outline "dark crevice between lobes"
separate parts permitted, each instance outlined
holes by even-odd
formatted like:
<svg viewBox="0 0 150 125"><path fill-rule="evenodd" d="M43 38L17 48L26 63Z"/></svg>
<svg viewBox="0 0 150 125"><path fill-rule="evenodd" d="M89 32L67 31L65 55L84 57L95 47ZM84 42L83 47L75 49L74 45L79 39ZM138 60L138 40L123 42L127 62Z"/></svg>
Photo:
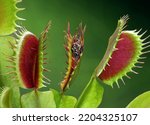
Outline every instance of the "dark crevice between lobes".
<svg viewBox="0 0 150 125"><path fill-rule="evenodd" d="M21 78L23 82L24 86L26 86L28 88L38 88L39 82L39 62L38 58L39 50L39 42L37 38L32 34L26 34L28 35L24 36L21 49L20 51L19 60L19 68L21 76Z"/></svg>

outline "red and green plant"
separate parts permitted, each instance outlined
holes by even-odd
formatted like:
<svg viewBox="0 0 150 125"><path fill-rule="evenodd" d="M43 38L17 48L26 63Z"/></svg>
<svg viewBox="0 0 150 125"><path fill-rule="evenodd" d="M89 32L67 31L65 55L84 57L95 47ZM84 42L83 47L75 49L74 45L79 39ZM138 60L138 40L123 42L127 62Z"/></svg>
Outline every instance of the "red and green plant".
<svg viewBox="0 0 150 125"><path fill-rule="evenodd" d="M85 28L80 24L77 32L71 36L70 25L68 22L68 27L65 36L66 40L66 44L64 46L68 58L66 72L64 78L60 83L60 92L57 91L47 86L51 81L42 73L49 70L44 67L46 63L46 53L45 51L47 47L46 43L48 31L50 29L51 23L49 22L45 29L41 34L39 38L35 35L22 26L17 25L15 21L24 19L17 17L17 12L24 9L16 8L16 4L22 0L0 0L0 13L1 11L0 20L0 65L0 87L2 88L0 91L0 107L20 107L25 108L25 107L58 108L93 108L97 107L101 104L103 97L104 89L103 84L106 84L112 87L115 84L117 84L119 88L118 80L122 80L125 85L123 78L125 76L129 78L128 73L131 72L137 74L137 72L133 70L137 68L142 68L143 61L139 61L146 58L143 55L149 52L146 48L150 47L150 42L146 42L149 36L145 38L142 37L145 33L141 33L141 30L138 31L134 30L125 30L128 19L128 15L124 16L118 20L118 24L116 29L112 35L109 39L108 46L105 54L103 58L98 65L94 71L89 81L81 94L78 98L65 94L70 85L73 76L77 69L84 51L84 38ZM150 91L148 91L138 97L130 103L127 107L150 107Z"/></svg>

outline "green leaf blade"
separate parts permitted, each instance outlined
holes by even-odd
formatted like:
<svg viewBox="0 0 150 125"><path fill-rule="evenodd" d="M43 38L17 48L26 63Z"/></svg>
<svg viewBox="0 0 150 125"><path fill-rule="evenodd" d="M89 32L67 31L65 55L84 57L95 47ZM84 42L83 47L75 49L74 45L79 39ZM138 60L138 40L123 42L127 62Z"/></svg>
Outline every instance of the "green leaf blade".
<svg viewBox="0 0 150 125"><path fill-rule="evenodd" d="M56 108L60 108L59 107L61 99L61 95L62 96L60 92L56 91L55 89L51 89L52 93L53 91L54 99L56 104Z"/></svg>
<svg viewBox="0 0 150 125"><path fill-rule="evenodd" d="M21 100L22 109L23 108L38 108L39 107L37 93L36 95L35 91L31 91L33 92L30 92L26 94L22 95Z"/></svg>
<svg viewBox="0 0 150 125"><path fill-rule="evenodd" d="M10 93L9 98L10 102L8 103L10 103L10 107L13 108L21 108L20 97L20 88L18 87L14 87L16 86L12 87Z"/></svg>
<svg viewBox="0 0 150 125"><path fill-rule="evenodd" d="M16 5L18 2L22 2L19 0L0 0L0 35L8 35L16 31L16 27L18 26L16 23L17 20L24 20L22 19L17 16L17 12L23 9L19 8L17 8Z"/></svg>
<svg viewBox="0 0 150 125"><path fill-rule="evenodd" d="M127 108L150 108L150 91L146 91L148 92L145 92L142 94L138 96L132 101L128 104Z"/></svg>
<svg viewBox="0 0 150 125"><path fill-rule="evenodd" d="M15 44L15 40L14 38L10 36L5 36L7 37L0 37L0 87L5 86L11 87L12 86L17 85L16 81L13 81L12 79L14 75L12 74L11 76L10 71L11 73L13 69L11 68L6 67L8 66L12 66L12 63L8 61L8 58L13 56L13 52L14 53L9 42L12 42L10 43Z"/></svg>
<svg viewBox="0 0 150 125"><path fill-rule="evenodd" d="M67 96L63 95L60 102L59 108L74 108L77 101L77 99L75 97L71 96Z"/></svg>
<svg viewBox="0 0 150 125"><path fill-rule="evenodd" d="M47 91L43 92L38 92L40 107L43 108L56 108L56 106L53 93L52 91Z"/></svg>
<svg viewBox="0 0 150 125"><path fill-rule="evenodd" d="M101 102L103 97L104 89L100 84L95 77L92 76L91 79L84 90L79 98L77 103L76 106L78 108L95 108L99 106Z"/></svg>
<svg viewBox="0 0 150 125"><path fill-rule="evenodd" d="M53 93L51 92L53 91L46 91L44 92L36 91L37 90L30 92L26 94L22 95L21 99L21 103L23 108L55 108L56 106Z"/></svg>
<svg viewBox="0 0 150 125"><path fill-rule="evenodd" d="M75 97L62 94L59 92L53 89L52 88L52 92L53 92L56 105L57 108L74 108L77 101L77 99Z"/></svg>
<svg viewBox="0 0 150 125"><path fill-rule="evenodd" d="M10 106L9 101L10 103L9 99L10 93L10 89L11 88L5 87L2 92L0 96L0 108L9 108Z"/></svg>

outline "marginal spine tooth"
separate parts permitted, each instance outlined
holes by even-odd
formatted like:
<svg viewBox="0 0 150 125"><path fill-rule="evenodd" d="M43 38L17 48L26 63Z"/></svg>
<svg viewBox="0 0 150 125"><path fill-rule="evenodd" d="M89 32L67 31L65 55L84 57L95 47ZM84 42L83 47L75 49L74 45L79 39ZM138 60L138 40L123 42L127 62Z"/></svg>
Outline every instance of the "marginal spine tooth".
<svg viewBox="0 0 150 125"><path fill-rule="evenodd" d="M129 79L131 79L131 77L126 74L124 75Z"/></svg>
<svg viewBox="0 0 150 125"><path fill-rule="evenodd" d="M139 34L140 38L146 34L147 32L147 30L144 32L140 35Z"/></svg>
<svg viewBox="0 0 150 125"><path fill-rule="evenodd" d="M137 63L142 64L144 64L144 62L138 61L137 62Z"/></svg>
<svg viewBox="0 0 150 125"><path fill-rule="evenodd" d="M17 28L21 28L21 26L15 23L15 24Z"/></svg>
<svg viewBox="0 0 150 125"><path fill-rule="evenodd" d="M109 58L112 59L111 55L110 54Z"/></svg>
<svg viewBox="0 0 150 125"><path fill-rule="evenodd" d="M107 64L109 66L110 66L108 62Z"/></svg>
<svg viewBox="0 0 150 125"><path fill-rule="evenodd" d="M118 48L114 48L114 51L120 50Z"/></svg>
<svg viewBox="0 0 150 125"><path fill-rule="evenodd" d="M118 41L120 41L124 40L124 38L119 38Z"/></svg>
<svg viewBox="0 0 150 125"><path fill-rule="evenodd" d="M105 67L103 69L105 72Z"/></svg>
<svg viewBox="0 0 150 125"><path fill-rule="evenodd" d="M136 32L137 36L142 30L142 27L141 29L137 31L133 31Z"/></svg>
<svg viewBox="0 0 150 125"><path fill-rule="evenodd" d="M43 71L50 72L50 70L45 68L43 68Z"/></svg>
<svg viewBox="0 0 150 125"><path fill-rule="evenodd" d="M20 36L17 32L13 33L15 34L17 38L20 38Z"/></svg>
<svg viewBox="0 0 150 125"><path fill-rule="evenodd" d="M146 59L148 57L140 57L140 59Z"/></svg>
<svg viewBox="0 0 150 125"><path fill-rule="evenodd" d="M125 86L125 82L122 76L121 79L121 80Z"/></svg>
<svg viewBox="0 0 150 125"><path fill-rule="evenodd" d="M148 39L149 37L150 39L150 35L146 37L147 38L141 39L144 41Z"/></svg>
<svg viewBox="0 0 150 125"><path fill-rule="evenodd" d="M111 84L112 89L113 88L113 84Z"/></svg>
<svg viewBox="0 0 150 125"><path fill-rule="evenodd" d="M125 25L122 27L122 31L123 30L129 25Z"/></svg>
<svg viewBox="0 0 150 125"><path fill-rule="evenodd" d="M43 80L42 79L42 83L46 84L50 84L49 83Z"/></svg>
<svg viewBox="0 0 150 125"><path fill-rule="evenodd" d="M146 45L148 46L143 47L143 50L150 47L150 45Z"/></svg>
<svg viewBox="0 0 150 125"><path fill-rule="evenodd" d="M131 72L135 74L139 74L139 73L131 69Z"/></svg>
<svg viewBox="0 0 150 125"><path fill-rule="evenodd" d="M144 45L150 44L150 41L147 42L141 44L143 45L141 46L146 46Z"/></svg>
<svg viewBox="0 0 150 125"><path fill-rule="evenodd" d="M116 81L116 83L118 87L119 89L120 87L118 81Z"/></svg>
<svg viewBox="0 0 150 125"><path fill-rule="evenodd" d="M150 51L146 51L141 53L143 54L141 55L145 54L150 53Z"/></svg>
<svg viewBox="0 0 150 125"><path fill-rule="evenodd" d="M22 11L26 9L24 8L18 8L18 11Z"/></svg>
<svg viewBox="0 0 150 125"><path fill-rule="evenodd" d="M17 16L17 19L23 21L27 20L23 18Z"/></svg>
<svg viewBox="0 0 150 125"><path fill-rule="evenodd" d="M136 66L138 65L134 66L134 67L139 68L144 68L141 66Z"/></svg>
<svg viewBox="0 0 150 125"><path fill-rule="evenodd" d="M51 80L46 77L47 76L42 75L43 78L49 82L51 82Z"/></svg>
<svg viewBox="0 0 150 125"><path fill-rule="evenodd" d="M69 49L65 44L64 47L65 48L67 52L69 51ZM67 54L68 54L68 53L67 53Z"/></svg>
<svg viewBox="0 0 150 125"><path fill-rule="evenodd" d="M23 28L19 28L19 30L17 32L21 35L25 32L21 30Z"/></svg>

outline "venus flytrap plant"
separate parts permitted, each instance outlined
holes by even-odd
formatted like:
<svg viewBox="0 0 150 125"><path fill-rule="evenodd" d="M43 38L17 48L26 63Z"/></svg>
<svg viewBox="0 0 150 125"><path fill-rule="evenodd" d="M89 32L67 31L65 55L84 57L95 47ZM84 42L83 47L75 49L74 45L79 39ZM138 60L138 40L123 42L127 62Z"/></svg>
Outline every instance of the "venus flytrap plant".
<svg viewBox="0 0 150 125"><path fill-rule="evenodd" d="M55 92L50 90L48 91L41 91L39 90L46 82L46 84L51 81L43 75L43 71L47 71L47 69L43 68L43 64L45 64L45 56L44 58L45 53L43 51L45 50L46 46L45 42L49 27L50 27L50 22L45 29L42 33L40 38L38 39L35 35L28 31L24 28L22 28L16 33L15 34L17 38L16 40L16 44L14 44L10 43L11 46L14 52L13 56L9 57L9 61L13 64L12 65L8 67L14 70L8 73L14 75L14 79L17 83L16 87L17 86L28 89L34 89L29 92L23 95L20 95L18 99L16 100L21 100L20 106L23 107L33 107L31 108L38 107L50 108L59 107L74 107L74 106L76 102L76 98L69 96L64 95L62 96L59 92L55 91ZM6 95L5 97L1 96L1 102L6 102L5 99ZM59 98L59 104L56 104L55 98ZM7 103L11 103L11 100L6 100L10 102ZM8 91L6 93L10 94ZM6 91L5 94L3 91L4 96L5 95ZM9 94L7 97L10 96ZM11 107L13 106L8 105ZM4 107L6 106L1 106Z"/></svg>
<svg viewBox="0 0 150 125"><path fill-rule="evenodd" d="M62 92L60 93L55 90L51 90L53 91L56 104L56 107L61 108L74 108L77 101L77 99L76 98L72 96L68 96L64 94L67 89L69 88L70 84L71 81L74 74L74 73L78 67L78 66L80 62L81 57L83 53L84 45L84 38L85 26L83 29L82 24L80 24L77 32L72 37L70 30L70 23L68 23L68 27L67 31L65 35L66 41L67 41L65 45L64 45L68 59L67 64L66 72L63 80L61 81L60 86Z"/></svg>
<svg viewBox="0 0 150 125"><path fill-rule="evenodd" d="M9 107L20 107L18 97L19 97L19 93L18 88L14 87L13 89L10 89L8 86L12 84L13 86L13 82L10 83L10 78L6 75L8 68L7 70L6 66L8 63L5 58L4 54L12 55L12 50L9 49L9 46L8 41L10 41L14 42L15 40L13 37L9 36L5 36L3 35L8 35L13 33L17 29L15 28L20 27L17 23L17 21L21 20L25 20L17 16L17 13L25 8L18 8L16 5L22 0L0 0L0 48L1 46L0 51L0 87L2 87L0 93L1 96L0 101L0 107L7 107L9 104ZM11 103L9 103L5 100L11 100ZM14 91L18 91L18 93L14 93ZM5 103L7 102L8 104Z"/></svg>
<svg viewBox="0 0 150 125"><path fill-rule="evenodd" d="M2 90L2 93L0 97L0 106L1 108L5 108L10 107L10 104L8 103L10 98L9 99L10 92L10 88L6 87L4 87L6 88Z"/></svg>
<svg viewBox="0 0 150 125"><path fill-rule="evenodd" d="M21 107L20 100L20 91L18 87L14 86L15 87L4 87L0 96L0 107L3 108L20 108Z"/></svg>
<svg viewBox="0 0 150 125"><path fill-rule="evenodd" d="M50 25L50 22L42 34L39 40L35 35L28 31L24 28L20 29L20 35L17 34L19 33L15 33L17 37L16 40L12 39L8 39L7 37L4 39L6 40L1 42L3 46L1 47L1 51L3 51L4 52L2 57L4 57L7 62L8 62L6 67L5 68L5 69L9 69L9 71L3 75L12 75L11 80L16 82L16 86L28 88L33 88L37 89L42 83L44 78L46 79L42 73L43 73L43 70L46 70L43 66L44 55L43 50L45 45L44 44L47 31ZM7 54L7 50L12 50L9 52ZM6 85L9 86L11 86L11 84ZM39 52L40 50L40 54ZM38 73L37 71L38 69Z"/></svg>
<svg viewBox="0 0 150 125"><path fill-rule="evenodd" d="M144 59L143 54L150 52L145 50L150 47L150 42L145 42L148 37L142 38L145 33L141 34L140 31L132 30L125 30L126 24L129 16L123 16L118 22L117 28L109 40L108 46L105 54L102 60L97 67L91 77L89 82L86 86L81 95L78 99L72 96L65 95L65 92L69 87L74 73L78 67L83 53L84 43L84 38L85 26L84 29L80 23L78 30L73 37L70 32L70 25L68 22L68 29L65 37L67 41L65 47L67 53L68 59L68 65L66 73L63 79L60 84L61 92L55 90L47 87L47 86L51 81L46 77L43 74L44 71L48 71L44 66L46 60L45 56L46 54L45 52L46 46L45 42L47 38L47 34L50 27L50 21L41 35L39 39L32 33L28 31L23 27L16 24L16 20L23 20L16 15L18 11L23 10L16 7L16 4L22 0L0 0L0 35L8 35L13 33L13 35L0 37L0 88L0 107L17 107L30 108L28 107L37 108L75 108L73 107L82 108L94 108L98 107L101 103L103 97L104 89L103 84L106 84L112 87L116 83L119 87L118 81L120 79L124 82L123 77L126 76L130 78L127 74L129 72L138 73L133 70L133 68L142 68L141 65L136 65L144 63L138 60ZM138 97L130 103L127 107L149 107L150 100L148 91ZM22 88L23 88L29 91L23 94L22 93ZM47 88L47 90L42 90L43 88ZM16 27L19 27L17 31L16 32ZM144 103L140 104L142 100Z"/></svg>
<svg viewBox="0 0 150 125"><path fill-rule="evenodd" d="M149 36L146 38L142 38L145 33L145 32L142 34L140 34L140 29L139 31L133 30L124 30L125 25L128 19L128 16L124 16L119 20L117 29L116 30L109 40L109 44L105 54L104 57L99 65L96 70L96 75L105 83L111 86L116 82L116 83L118 86L119 87L118 81L120 78L125 85L123 78L125 76L129 78L130 78L127 74L128 72L132 72L133 73L138 74L135 70L134 72L134 68L142 68L140 64L144 63L139 60L144 59L146 58L142 56L142 55L149 52L150 51L143 51L150 46L144 41L149 37Z"/></svg>
<svg viewBox="0 0 150 125"><path fill-rule="evenodd" d="M65 37L66 37L67 42L65 46L66 52L67 52L68 62L67 61L68 67L65 69L67 70L63 81L60 84L61 90L64 92L68 87L69 89L69 85L73 75L75 71L75 70L79 64L81 57L83 53L84 45L84 36L85 28L86 27L82 28L82 24L79 25L78 32L73 36L71 35L70 30L70 25L68 22L68 30Z"/></svg>
<svg viewBox="0 0 150 125"><path fill-rule="evenodd" d="M43 71L47 71L47 69L43 68L43 64L46 64L44 56L46 54L42 51L44 51L46 47L45 42L49 27L50 27L50 22L47 26L39 39L33 34L25 29L26 28L22 28L16 33L15 34L16 38L16 42L13 43L9 42L9 46L10 45L13 52L11 56L7 56L7 60L12 64L6 67L10 69L7 73L7 75L13 75L13 80L15 80L15 84L8 84L6 88L3 91L0 99L1 105L1 107L74 107L74 106L76 102L76 98L71 96L62 95L58 92L53 90L52 92L51 90L42 92L38 89L40 88L46 83L50 82L50 80L43 75ZM23 95L20 94L19 87L22 87L26 89L33 89L32 91L27 93ZM75 45L74 43L79 42L77 38L81 39L82 38L83 40L83 36L79 36L77 35L73 37L73 45ZM12 106L14 105L9 105L15 101L19 101L19 99L21 103L18 105ZM13 93L16 93L17 97L13 95L11 91L13 91ZM58 100L59 104L56 104L55 100ZM74 64L78 62L75 62L71 64ZM55 98L60 98L60 100L59 100ZM10 104L8 105L3 105L5 104ZM10 97L14 97L15 98L10 98ZM43 80L47 80L47 82L45 81ZM17 92L16 90L15 88L17 88ZM9 101L6 103L4 102ZM10 95L12 94L13 96Z"/></svg>
<svg viewBox="0 0 150 125"><path fill-rule="evenodd" d="M74 108L77 101L77 99L76 98L72 96L66 95L63 93L61 93L53 89L50 90L53 92L54 98L56 104L56 108Z"/></svg>
<svg viewBox="0 0 150 125"><path fill-rule="evenodd" d="M9 65L10 65L10 63L8 59L8 56L12 56L13 54L13 50L12 50L10 45L8 41L12 41L10 42L15 43L15 39L13 37L9 36L4 36L6 37L2 36L4 37L0 37L0 87L5 86L3 85L8 86L13 85L13 83L10 83L11 78L8 74L9 71L10 73L10 69L6 67Z"/></svg>
<svg viewBox="0 0 150 125"><path fill-rule="evenodd" d="M6 67L11 64L9 62L7 59L8 59L8 56L12 56L13 55L13 51L10 49L10 45L8 41L12 41L10 42L15 43L15 39L14 38L10 36L5 36L7 37L0 37L0 83L2 88L1 89L0 96L1 94L0 99L0 107L7 107L9 104L9 107L20 107L19 103L21 102L19 100L20 96L20 92L18 87L16 87L16 83L11 80L13 79L9 76L8 72L10 72L10 68ZM10 100L12 101L7 102L5 101L8 100L6 101Z"/></svg>
<svg viewBox="0 0 150 125"><path fill-rule="evenodd" d="M3 54L4 53L10 55L12 54L10 53L12 53L10 49L9 48L8 50L9 46L7 42L5 41L13 41L11 42L15 41L13 37L9 36L5 36L3 35L7 35L11 34L16 31L17 28L20 27L17 23L18 21L23 20L24 20L24 19L17 16L18 12L24 10L24 8L19 8L18 9L17 4L21 2L21 0L0 0L0 47L1 45L0 54L0 66L1 64L0 71L0 87L1 87L5 84L3 84L4 79L10 81L7 79L9 79L6 75L4 76L1 75L6 73L5 72L8 70L1 67L5 67L5 64L9 63L7 62L6 62L4 57ZM6 47L7 45L8 47ZM8 82L7 84L9 84Z"/></svg>
<svg viewBox="0 0 150 125"><path fill-rule="evenodd" d="M21 27L15 22L19 20L24 20L24 19L17 16L17 13L20 11L24 10L24 8L19 8L15 5L22 1L23 0L0 0L0 36L3 35L7 35L12 33L16 31L16 27Z"/></svg>
<svg viewBox="0 0 150 125"><path fill-rule="evenodd" d="M21 37L20 36L16 34L18 37L18 49L16 49L13 51L17 50L16 55L16 65L18 82L22 84L22 86L20 87L31 88L34 90L30 92L21 96L21 106L24 107L56 107L55 104L53 97L52 91L51 91L40 92L38 89L45 85L43 84L51 81L43 75L43 71L47 70L43 67L44 62L45 63L45 56L44 58L45 53L44 51L46 46L45 42L46 40L48 31L50 27L50 22L49 22L45 29L41 34L40 39L36 38L36 36L29 32L25 30L24 30L20 33ZM46 103L45 103L43 99L45 99ZM47 82L45 81L46 79L47 81Z"/></svg>
<svg viewBox="0 0 150 125"><path fill-rule="evenodd" d="M76 98L71 96L67 96L63 95L55 90L49 89L49 91L42 91L38 90L30 92L31 93L24 94L21 98L21 103L22 107L38 107L49 108L53 108L57 107L58 108L62 107L65 108L74 107L74 105L76 102ZM44 84L48 82L50 82L50 80L43 75L42 72L42 71L47 71L47 69L43 68L43 64L45 64L43 55L46 55L40 50L45 50L46 46L42 43L46 40L46 33L48 32L49 26L50 25L48 25L45 30L42 34L40 38L40 40L42 44L40 44L39 49L38 55L39 55L38 61L40 61L42 63L38 71L39 72L41 71L41 73L38 74L40 74L43 79L47 80L47 82L41 79L37 79L43 83Z"/></svg>
<svg viewBox="0 0 150 125"><path fill-rule="evenodd" d="M43 66L44 60L44 51L45 47L46 35L50 26L50 24L49 22L47 26L44 31L44 33L43 31L39 40L33 33L32 33L28 31L24 28L21 28L19 32L21 34L16 33L17 38L16 40L16 44L14 45L12 45L14 52L14 54L11 58L10 56L10 61L12 61L12 66L9 67L12 67L14 70L14 72L10 72L16 74L17 74L15 78L18 83L19 83L21 87L37 89L43 86L43 82L46 82L42 79L45 79L49 81L43 74L43 70L44 70Z"/></svg>
<svg viewBox="0 0 150 125"><path fill-rule="evenodd" d="M101 80L98 82L102 82L113 87L113 84L116 83L119 88L118 80L121 79L125 85L125 83L122 77L126 76L130 78L127 74L128 72L132 72L136 74L139 74L132 69L135 68L143 68L140 66L136 64L142 64L144 63L138 60L146 58L142 56L144 54L150 52L150 51L143 51L147 48L150 47L149 42L145 42L145 40L150 37L142 38L145 33L145 31L143 34L139 34L140 32L141 31L132 30L134 31L124 30L128 19L128 16L124 16L118 21L118 25L115 31L111 37L110 37L107 49L105 54L103 58L93 74L90 81L89 82L79 98L76 107L98 107L98 106L101 102L103 95L104 90L102 86L98 83L97 78Z"/></svg>
<svg viewBox="0 0 150 125"><path fill-rule="evenodd" d="M6 100L3 95L7 95L7 97L11 97L12 93L10 92L13 91L13 93L20 94L19 87L30 88L31 88L34 90L30 93L26 94L22 96L21 95L17 96L17 99L15 98L15 101L18 100L19 101L21 97L21 104L17 106L8 105L10 106L8 107L20 107L20 106L24 107L29 106L29 103L33 102L33 104L35 103L36 105L31 105L30 106L35 107L41 107L45 104L41 103L39 105L39 101L41 99L42 99L48 95L51 97L51 93L53 92L45 92L45 94L42 93L37 90L43 85L44 79L49 80L43 75L43 71L46 70L43 66L44 61L44 56L45 42L49 27L50 27L50 23L49 22L47 26L44 31L45 32L42 32L41 36L39 39L34 35L30 32L25 29L26 28L21 28L16 35L17 37L16 42L15 44L10 42L9 42L12 48L13 52L13 54L12 55L7 57L11 65L10 65L6 67L12 69L6 74L10 74L14 76L13 80L15 80L16 85L6 85L10 88L8 89L6 88L7 91L3 90L2 94L1 99L2 104L6 104L4 103L2 103ZM7 102L9 104L13 102L14 100L14 98L12 99L8 99ZM2 106L0 107L5 107L5 105L0 105ZM17 88L17 92L15 88L15 86ZM50 104L52 104L52 101L50 101ZM28 99L25 98L28 97ZM40 101L40 102L44 102L42 101ZM15 95L13 96L14 97L15 97ZM52 98L47 98L50 99Z"/></svg>

